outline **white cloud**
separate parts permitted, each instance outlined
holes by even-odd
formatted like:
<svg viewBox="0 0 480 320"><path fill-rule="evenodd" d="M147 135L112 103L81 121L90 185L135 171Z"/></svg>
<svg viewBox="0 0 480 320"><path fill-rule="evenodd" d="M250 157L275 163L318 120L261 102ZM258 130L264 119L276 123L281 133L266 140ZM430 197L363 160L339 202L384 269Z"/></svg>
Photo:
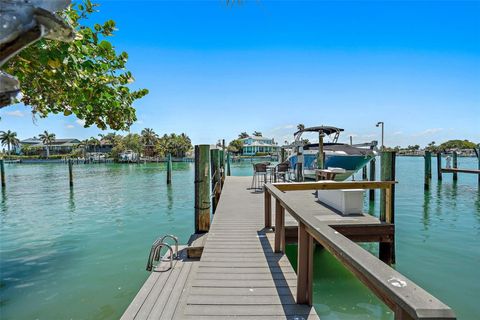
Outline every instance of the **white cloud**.
<svg viewBox="0 0 480 320"><path fill-rule="evenodd" d="M75 126L71 124L69 124L65 126L67 127L65 128L69 129L73 129Z"/></svg>
<svg viewBox="0 0 480 320"><path fill-rule="evenodd" d="M16 111L9 111L5 112L5 115L15 117L24 117L25 114L22 112L18 110L14 110Z"/></svg>
<svg viewBox="0 0 480 320"><path fill-rule="evenodd" d="M397 131L392 134L394 135L401 135L404 133L401 131Z"/></svg>
<svg viewBox="0 0 480 320"><path fill-rule="evenodd" d="M79 119L78 118L75 122L80 125L83 126L85 125L85 120Z"/></svg>
<svg viewBox="0 0 480 320"><path fill-rule="evenodd" d="M431 128L415 134L412 136L427 136L438 133L439 132L443 131L443 128Z"/></svg>

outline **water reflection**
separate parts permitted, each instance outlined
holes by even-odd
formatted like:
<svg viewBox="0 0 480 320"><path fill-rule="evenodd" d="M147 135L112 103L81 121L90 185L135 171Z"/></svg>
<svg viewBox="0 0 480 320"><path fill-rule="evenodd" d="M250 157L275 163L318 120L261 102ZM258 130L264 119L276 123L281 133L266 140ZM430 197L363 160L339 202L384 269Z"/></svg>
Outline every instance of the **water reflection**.
<svg viewBox="0 0 480 320"><path fill-rule="evenodd" d="M430 191L429 190L425 190L424 194L423 213L423 217L422 222L424 227L424 231L427 231L430 223L430 212L431 208L430 206L432 198L432 195Z"/></svg>
<svg viewBox="0 0 480 320"><path fill-rule="evenodd" d="M69 208L70 212L74 213L76 208L75 206L74 189L73 187L70 187L69 198Z"/></svg>
<svg viewBox="0 0 480 320"><path fill-rule="evenodd" d="M6 188L4 187L2 188L1 189L1 203L0 201L1 207L0 205L1 211L2 213L6 213L7 209L7 199Z"/></svg>
<svg viewBox="0 0 480 320"><path fill-rule="evenodd" d="M169 185L167 185L167 205L168 211L167 209L167 214L171 215L174 212L172 211L174 202L173 195L173 189L171 184Z"/></svg>

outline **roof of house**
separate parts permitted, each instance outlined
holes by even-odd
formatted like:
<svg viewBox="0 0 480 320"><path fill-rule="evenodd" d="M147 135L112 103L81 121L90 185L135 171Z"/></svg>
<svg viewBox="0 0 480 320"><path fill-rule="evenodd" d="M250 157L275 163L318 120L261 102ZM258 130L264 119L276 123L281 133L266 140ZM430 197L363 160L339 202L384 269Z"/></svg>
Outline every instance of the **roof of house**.
<svg viewBox="0 0 480 320"><path fill-rule="evenodd" d="M53 140L50 146L72 146L81 143L81 141L77 139L73 138L66 138L64 139L57 139ZM20 140L20 144L25 144L39 146L44 146L43 142L40 139L36 138L29 138L21 141Z"/></svg>

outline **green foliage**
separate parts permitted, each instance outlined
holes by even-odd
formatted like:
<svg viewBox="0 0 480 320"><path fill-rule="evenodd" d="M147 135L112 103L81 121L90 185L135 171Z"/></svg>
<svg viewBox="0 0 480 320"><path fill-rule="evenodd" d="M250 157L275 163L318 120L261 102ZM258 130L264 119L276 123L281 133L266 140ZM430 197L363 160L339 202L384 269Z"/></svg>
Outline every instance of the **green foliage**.
<svg viewBox="0 0 480 320"><path fill-rule="evenodd" d="M17 137L17 133L9 130L5 131L0 131L0 143L4 146L6 145L8 149L8 154L12 153L11 152L11 147L13 147L18 146L20 141Z"/></svg>
<svg viewBox="0 0 480 320"><path fill-rule="evenodd" d="M470 140L450 140L443 143L438 147L440 150L457 149L473 149L477 147L477 145L473 142L468 141Z"/></svg>
<svg viewBox="0 0 480 320"><path fill-rule="evenodd" d="M136 153L140 154L143 150L143 145L142 140L140 135L135 133L131 133L118 140L116 144L112 149L112 155L114 159L118 159L120 154L125 151L127 150L131 150Z"/></svg>
<svg viewBox="0 0 480 320"><path fill-rule="evenodd" d="M187 152L191 151L193 147L190 139L187 135L183 133L179 135L173 134L163 136L156 141L155 148L156 153L160 156L166 156L168 153L175 157L185 157Z"/></svg>
<svg viewBox="0 0 480 320"><path fill-rule="evenodd" d="M111 19L102 24L95 24L93 28L85 25L85 21L95 10L96 5L87 0L82 4L73 4L63 14L76 30L77 36L73 42L67 43L45 39L39 41L24 50L20 54L9 60L6 66L6 71L20 79L23 96L20 101L26 105L30 105L34 114L44 117L51 113L57 114L62 113L66 116L73 114L79 118L85 120L85 127L95 125L102 129L109 127L115 130L126 130L136 119L135 110L132 105L134 101L146 95L148 90L131 91L127 85L134 81L132 74L125 70L128 55L125 51L117 55L112 44L106 40L115 32L115 22Z"/></svg>
<svg viewBox="0 0 480 320"><path fill-rule="evenodd" d="M249 136L250 135L246 132L241 132L238 136L239 140L240 139L248 138Z"/></svg>
<svg viewBox="0 0 480 320"><path fill-rule="evenodd" d="M262 133L258 131L254 131L253 134L253 136L258 137L262 137Z"/></svg>
<svg viewBox="0 0 480 320"><path fill-rule="evenodd" d="M235 139L230 142L227 148L229 152L231 152L237 154L241 152L242 150L243 145L243 141L239 139Z"/></svg>
<svg viewBox="0 0 480 320"><path fill-rule="evenodd" d="M305 125L303 124L298 124L297 127L298 130L304 130L305 129Z"/></svg>

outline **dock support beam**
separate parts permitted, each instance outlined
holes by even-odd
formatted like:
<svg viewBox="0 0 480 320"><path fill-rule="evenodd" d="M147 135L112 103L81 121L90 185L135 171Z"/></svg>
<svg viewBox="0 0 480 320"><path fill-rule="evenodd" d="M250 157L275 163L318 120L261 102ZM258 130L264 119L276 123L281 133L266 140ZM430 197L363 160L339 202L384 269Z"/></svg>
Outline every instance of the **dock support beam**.
<svg viewBox="0 0 480 320"><path fill-rule="evenodd" d="M442 165L441 152L437 152L436 156L437 158L437 177L440 182L442 179Z"/></svg>
<svg viewBox="0 0 480 320"><path fill-rule="evenodd" d="M431 152L429 151L425 151L424 159L425 161L424 181L424 189L427 190L430 188L430 184L432 175L431 164Z"/></svg>
<svg viewBox="0 0 480 320"><path fill-rule="evenodd" d="M281 205L280 201L276 199L275 206L275 231L274 248L274 252L276 253L285 252L285 210Z"/></svg>
<svg viewBox="0 0 480 320"><path fill-rule="evenodd" d="M209 163L210 149L210 145L196 145L195 148L195 233L201 233L208 232L210 225L210 208L211 204L210 197L210 167Z"/></svg>
<svg viewBox="0 0 480 320"><path fill-rule="evenodd" d="M453 151L452 167L455 169L459 168L458 167L457 151ZM457 181L458 179L458 174L457 172L453 172L452 177L453 177L453 181Z"/></svg>
<svg viewBox="0 0 480 320"><path fill-rule="evenodd" d="M5 170L4 163L4 159L0 159L0 168L1 184L2 188L5 188L6 186Z"/></svg>
<svg viewBox="0 0 480 320"><path fill-rule="evenodd" d="M370 161L370 165L369 180L371 181L375 181L376 179L376 158L374 158ZM370 201L374 201L375 199L375 189L370 189L369 192L369 199Z"/></svg>
<svg viewBox="0 0 480 320"><path fill-rule="evenodd" d="M393 184L390 188L381 190L380 197L380 220L383 222L394 224L395 193L395 187ZM395 181L395 159L396 155L395 152L389 151L383 151L381 154L381 181ZM394 239L390 242L380 242L379 249L379 258L387 264L395 264L395 243Z"/></svg>
<svg viewBox="0 0 480 320"><path fill-rule="evenodd" d="M69 186L72 187L73 187L73 163L72 159L68 159L68 163L69 177Z"/></svg>
<svg viewBox="0 0 480 320"><path fill-rule="evenodd" d="M171 184L172 174L172 160L170 152L167 156L167 185L169 185Z"/></svg>
<svg viewBox="0 0 480 320"><path fill-rule="evenodd" d="M313 250L314 246L313 241L313 237L307 232L305 224L299 221L298 232L298 246L297 269L297 304L306 304L311 306L313 301L313 292L312 288L313 282Z"/></svg>

